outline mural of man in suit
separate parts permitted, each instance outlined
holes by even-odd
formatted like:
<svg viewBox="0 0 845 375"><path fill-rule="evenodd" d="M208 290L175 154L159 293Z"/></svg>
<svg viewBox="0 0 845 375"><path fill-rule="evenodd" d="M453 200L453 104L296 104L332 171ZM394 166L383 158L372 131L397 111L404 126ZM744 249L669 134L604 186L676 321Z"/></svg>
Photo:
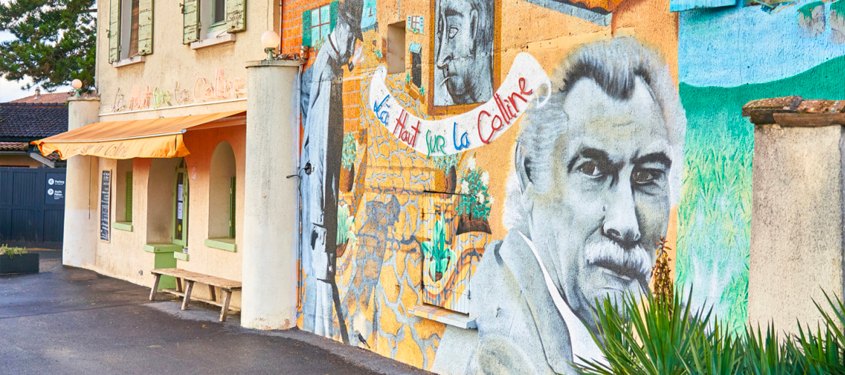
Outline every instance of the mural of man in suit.
<svg viewBox="0 0 845 375"><path fill-rule="evenodd" d="M667 67L655 53L632 38L619 38L583 45L563 62L552 83L552 92L547 104L529 109L524 116L514 155L514 171L509 181L504 218L508 232L503 241L489 245L473 278L470 318L477 320L477 332L447 327L432 370L445 373L573 374L571 363L579 357L601 360L601 353L589 334L598 330L591 313L597 299L617 299L627 292L640 293L647 288L659 238L666 235L671 205L677 201L680 189L684 136L686 124L677 89Z"/></svg>
<svg viewBox="0 0 845 375"><path fill-rule="evenodd" d="M347 0L341 3L335 28L326 38L314 62L303 74L301 102L304 133L300 165L306 168L310 165L310 173L302 173L302 184L300 189L302 206L302 267L306 275L305 285L307 289L302 309L304 329L326 336L332 336L333 312L341 316L339 293L335 282L338 197L338 183L341 164L343 132L343 74L354 52L356 43L362 40L361 20L363 4L362 0ZM344 342L349 343L344 319L340 317L340 334Z"/></svg>

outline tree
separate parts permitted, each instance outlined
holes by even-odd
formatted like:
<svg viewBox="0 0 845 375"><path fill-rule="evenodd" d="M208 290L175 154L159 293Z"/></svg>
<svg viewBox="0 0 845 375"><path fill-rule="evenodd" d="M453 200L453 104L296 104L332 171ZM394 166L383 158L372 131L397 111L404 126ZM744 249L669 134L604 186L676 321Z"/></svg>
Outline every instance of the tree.
<svg viewBox="0 0 845 375"><path fill-rule="evenodd" d="M94 83L96 34L96 15L93 9L95 0L11 0L6 3L0 1L0 29L10 32L16 39L0 43L0 75L6 79L18 81L28 77L32 78L33 84L24 85L24 89L39 85L48 90L68 84L74 79L80 79L83 83L83 90L92 87Z"/></svg>

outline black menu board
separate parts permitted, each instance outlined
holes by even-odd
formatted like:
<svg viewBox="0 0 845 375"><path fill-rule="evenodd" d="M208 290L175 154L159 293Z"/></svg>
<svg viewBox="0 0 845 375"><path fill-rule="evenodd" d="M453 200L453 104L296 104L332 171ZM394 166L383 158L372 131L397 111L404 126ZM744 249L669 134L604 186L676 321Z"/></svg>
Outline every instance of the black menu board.
<svg viewBox="0 0 845 375"><path fill-rule="evenodd" d="M109 220L110 208L110 171L105 169L102 173L101 186L101 200L100 204L101 216L100 239L107 241L109 241L110 233L110 224Z"/></svg>

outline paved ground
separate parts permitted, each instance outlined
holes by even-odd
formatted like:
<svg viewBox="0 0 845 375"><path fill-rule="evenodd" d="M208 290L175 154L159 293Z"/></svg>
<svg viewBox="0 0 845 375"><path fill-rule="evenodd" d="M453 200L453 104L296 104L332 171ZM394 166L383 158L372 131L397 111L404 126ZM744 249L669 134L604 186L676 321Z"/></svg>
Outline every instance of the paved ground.
<svg viewBox="0 0 845 375"><path fill-rule="evenodd" d="M237 314L223 323L216 322L219 312L197 306L182 312L177 301L148 302L149 289L80 269L62 267L60 252L42 252L41 274L0 277L0 374L217 374L425 374L418 370L363 350L297 330L268 332L240 329Z"/></svg>

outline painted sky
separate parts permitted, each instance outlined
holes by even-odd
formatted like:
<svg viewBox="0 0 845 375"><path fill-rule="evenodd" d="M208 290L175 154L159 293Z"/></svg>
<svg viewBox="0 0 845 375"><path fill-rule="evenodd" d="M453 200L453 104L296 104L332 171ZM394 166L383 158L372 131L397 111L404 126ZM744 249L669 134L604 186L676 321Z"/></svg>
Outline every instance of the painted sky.
<svg viewBox="0 0 845 375"><path fill-rule="evenodd" d="M817 37L805 37L798 25L798 8L811 1L803 0L797 4L769 14L762 11L760 6L739 6L727 8L708 9L680 12L679 58L680 81L699 87L709 86L732 87L750 83L762 83L789 77L807 70L834 57L845 55L845 45L832 42L829 21L824 33ZM826 4L825 16L829 18L830 4Z"/></svg>

